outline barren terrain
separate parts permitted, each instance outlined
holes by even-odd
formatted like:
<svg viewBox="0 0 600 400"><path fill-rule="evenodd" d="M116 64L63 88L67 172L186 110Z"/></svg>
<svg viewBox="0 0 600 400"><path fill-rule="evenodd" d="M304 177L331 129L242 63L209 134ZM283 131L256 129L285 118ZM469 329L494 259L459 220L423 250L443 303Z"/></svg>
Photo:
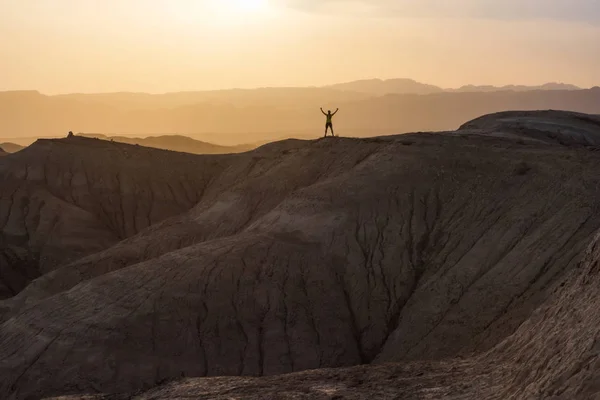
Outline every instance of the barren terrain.
<svg viewBox="0 0 600 400"><path fill-rule="evenodd" d="M73 395L94 398L228 398L471 399L593 398L600 393L598 282L600 208L600 118L588 115L548 111L504 113L482 117L453 132L411 134L364 139L332 138L309 141L290 140L268 144L248 153L221 155L192 155L86 138L40 140L28 148L0 159L0 308L0 398L25 399Z"/></svg>

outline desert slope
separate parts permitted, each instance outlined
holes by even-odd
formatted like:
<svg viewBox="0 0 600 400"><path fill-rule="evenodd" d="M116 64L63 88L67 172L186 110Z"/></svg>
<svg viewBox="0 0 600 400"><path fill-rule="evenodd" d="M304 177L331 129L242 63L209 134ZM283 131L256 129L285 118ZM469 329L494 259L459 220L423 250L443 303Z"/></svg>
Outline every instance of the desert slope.
<svg viewBox="0 0 600 400"><path fill-rule="evenodd" d="M578 278L594 264L596 235L600 226L600 158L578 143L526 141L518 137L489 135L475 122L455 133L417 134L367 139L330 139L277 142L240 155L206 156L174 153L83 138L41 142L0 162L0 170L23 199L40 190L87 214L89 219L67 221L71 229L96 229L108 238L77 254L66 239L56 243L63 258L48 268L35 260L26 265L42 276L0 305L0 396L28 398L74 393L133 393L179 377L275 375L318 368L366 366L255 379L189 380L150 392L140 398L239 395L245 398L259 398L258 386L292 399L293 393L358 398L362 395L415 398L510 398L526 387L536 395L546 390L583 391L593 375L556 387L560 372L539 375L552 338L580 344L555 371L583 361L589 340L579 328L548 332L571 316L563 304L584 307L586 302L573 300ZM549 124L575 124L581 115L547 112L522 114L513 124L539 119L542 131ZM130 224L152 198L165 210L143 224ZM11 233L33 208L20 201L10 203ZM63 177L78 164L92 177L79 183ZM37 254L36 242L25 236L14 247L27 254ZM41 232L43 218L33 218L27 229ZM185 182L187 197L178 189L168 195L175 182ZM114 173L129 185L107 183ZM20 274L21 266L7 264ZM599 134L590 127L589 137Z"/></svg>
<svg viewBox="0 0 600 400"><path fill-rule="evenodd" d="M236 378L181 379L143 393L131 394L133 399L182 398L197 397L216 400L225 396L259 400L268 396L279 399L318 398L362 399L366 398L393 399L400 397L405 399L594 399L600 391L598 384L600 373L599 322L597 311L600 297L597 289L599 285L600 235L596 235L590 244L577 268L570 272L560 284L552 290L552 298L542 306L510 336L491 351L470 358L450 359L438 362L418 362L311 371L280 376L259 378Z"/></svg>
<svg viewBox="0 0 600 400"><path fill-rule="evenodd" d="M0 259L4 260L0 280L3 287L2 296L19 291L31 278L50 271L64 263L101 250L161 220L190 209L200 198L207 179L222 169L217 157L205 163L191 155L167 152L91 139L73 138L62 140L40 140L28 148L10 156L0 166L0 176L3 183L0 189ZM26 266L14 269L13 265Z"/></svg>

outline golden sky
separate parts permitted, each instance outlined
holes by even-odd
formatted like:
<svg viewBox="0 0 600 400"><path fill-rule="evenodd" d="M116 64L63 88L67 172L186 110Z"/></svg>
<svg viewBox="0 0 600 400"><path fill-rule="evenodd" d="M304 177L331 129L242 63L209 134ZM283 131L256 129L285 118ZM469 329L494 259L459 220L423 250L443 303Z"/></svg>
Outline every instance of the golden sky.
<svg viewBox="0 0 600 400"><path fill-rule="evenodd" d="M588 87L600 84L600 3L595 0L201 0L0 0L0 90L34 89L46 93L131 91L162 92L243 87L320 85L369 78L408 78L445 87L456 87L466 84L540 84L552 80Z"/></svg>

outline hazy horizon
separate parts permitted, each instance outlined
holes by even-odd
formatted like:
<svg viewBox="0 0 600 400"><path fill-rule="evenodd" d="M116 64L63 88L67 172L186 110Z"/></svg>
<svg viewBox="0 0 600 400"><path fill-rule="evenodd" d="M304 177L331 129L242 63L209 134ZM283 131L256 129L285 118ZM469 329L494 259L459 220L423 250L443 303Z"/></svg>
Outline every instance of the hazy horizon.
<svg viewBox="0 0 600 400"><path fill-rule="evenodd" d="M520 86L535 87L547 84L574 84L570 82L556 80L542 81L535 83L509 82L505 84L493 85L485 82L479 83L468 82L459 86L451 87L445 87L432 82L422 82L410 78L394 77L388 78L370 77L366 77L350 81L325 83L321 85L291 86L266 86L244 87L226 87L218 89L193 88L177 91L153 92L149 91L133 91L121 90L111 91L79 92L75 91L71 92L50 93L34 88L10 89L0 90L0 92L26 92L30 91L37 92L43 95L50 96L73 95L104 94L124 94L122 93L155 95L194 92L228 91L243 90L280 89L302 89L321 88L355 82L362 81L373 81L378 80L383 81L399 79L411 80L417 83L436 86L444 90L454 90L463 88L469 86L479 87L492 86L499 88L506 86ZM587 86L583 86L575 85L582 89L589 89L600 85L600 80L598 83Z"/></svg>
<svg viewBox="0 0 600 400"><path fill-rule="evenodd" d="M591 0L534 0L495 2L488 0L457 0L451 4L438 0L353 0L320 1L308 0L143 0L97 2L92 0L0 0L0 50L6 60L0 70L0 90L36 90L44 94L130 92L157 93L274 87L311 87L372 78L389 79L405 77L444 88L457 88L464 85L538 85L548 82L564 82L586 88L600 83L600 54L597 50L597 40L600 35L600 4Z"/></svg>

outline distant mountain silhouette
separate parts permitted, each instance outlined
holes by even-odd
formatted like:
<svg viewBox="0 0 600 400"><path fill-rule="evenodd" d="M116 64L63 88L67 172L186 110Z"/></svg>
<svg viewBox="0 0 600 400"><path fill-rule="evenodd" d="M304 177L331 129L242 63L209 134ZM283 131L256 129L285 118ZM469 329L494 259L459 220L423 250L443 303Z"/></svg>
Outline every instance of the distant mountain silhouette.
<svg viewBox="0 0 600 400"><path fill-rule="evenodd" d="M117 142L131 144L160 149L197 154L219 154L238 153L251 150L258 146L252 144L233 146L222 146L196 140L186 136L178 135L167 135L142 138L137 138L118 136L108 136L101 134L79 134L79 136L109 140Z"/></svg>
<svg viewBox="0 0 600 400"><path fill-rule="evenodd" d="M325 101L338 102L357 100L368 98L369 94L354 92L346 92L328 88L306 87L284 87L276 88L236 89L205 91L191 91L160 94L136 93L122 92L118 93L74 94L59 95L54 97L64 100L84 101L88 103L104 104L123 110L142 110L154 108L174 108L204 103L223 105L231 105L237 107L284 107L313 106Z"/></svg>
<svg viewBox="0 0 600 400"><path fill-rule="evenodd" d="M398 94L430 94L446 92L484 92L507 91L559 90L578 90L582 89L574 85L561 83L548 83L537 86L513 85L499 86L483 85L479 86L475 85L466 85L456 89L443 89L437 86L421 83L411 79L391 79L387 80L375 79L361 80L327 86L326 88L363 93L367 93L373 95Z"/></svg>
<svg viewBox="0 0 600 400"><path fill-rule="evenodd" d="M594 114L600 113L600 88L577 90L558 90L454 92L444 92L425 95L405 94L370 95L327 88L282 88L238 91L179 93L160 95L138 94L104 94L48 96L35 92L0 92L0 136L15 142L16 138L52 136L64 137L68 131L83 132L97 132L112 136L149 136L178 134L221 145L233 145L293 137L314 137L322 135L324 120L318 108L341 108L334 120L336 132L344 136L372 136L407 132L457 129L464 121L486 114L507 110L559 109Z"/></svg>
<svg viewBox="0 0 600 400"><path fill-rule="evenodd" d="M501 87L485 85L480 86L470 85L466 85L461 87L457 89L446 89L446 91L451 92L483 92L506 91L522 91L545 90L581 90L581 88L574 85L561 83L547 83L542 85L536 86L512 85L501 86Z"/></svg>
<svg viewBox="0 0 600 400"><path fill-rule="evenodd" d="M391 79L387 80L375 79L371 79L367 80L362 80L326 86L326 88L363 93L367 93L375 95L381 95L393 93L408 94L426 94L439 93L445 91L441 88L433 85L425 84L409 79Z"/></svg>

